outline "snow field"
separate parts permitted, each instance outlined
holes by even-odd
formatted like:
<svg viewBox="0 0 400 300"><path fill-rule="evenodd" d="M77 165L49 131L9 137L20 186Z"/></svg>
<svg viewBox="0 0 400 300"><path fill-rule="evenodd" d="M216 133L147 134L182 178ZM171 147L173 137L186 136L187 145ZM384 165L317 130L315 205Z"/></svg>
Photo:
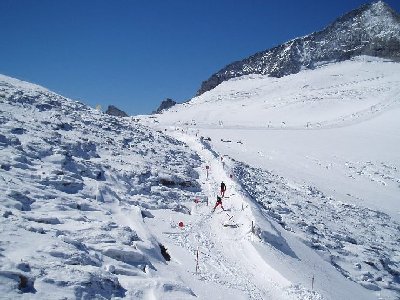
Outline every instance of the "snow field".
<svg viewBox="0 0 400 300"><path fill-rule="evenodd" d="M168 128L194 136L203 136L208 142L205 148L212 153L233 159L227 159L243 198L256 203L251 215L260 225L256 233L262 243L270 246L257 248L270 267L276 270L295 286L298 282L307 287L313 275L319 278L318 294L329 299L397 299L399 292L399 223L400 211L399 200L400 157L397 150L400 144L399 108L400 64L370 57L360 57L349 61L328 65L281 78L251 75L227 81L212 90L181 105L176 106L152 119L142 118L141 122L156 128ZM270 259L277 253L285 253L275 259Z"/></svg>

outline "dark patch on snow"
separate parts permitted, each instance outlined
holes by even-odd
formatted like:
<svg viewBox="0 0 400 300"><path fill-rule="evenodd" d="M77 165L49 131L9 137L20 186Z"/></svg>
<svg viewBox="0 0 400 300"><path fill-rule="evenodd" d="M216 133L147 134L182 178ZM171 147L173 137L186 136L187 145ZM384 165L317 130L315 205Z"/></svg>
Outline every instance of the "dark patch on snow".
<svg viewBox="0 0 400 300"><path fill-rule="evenodd" d="M397 278L398 282L400 282L400 269L397 270L393 268L397 267L395 266L395 262L394 262L387 258L382 258L381 260L380 258L380 263L381 263L383 267L388 273Z"/></svg>
<svg viewBox="0 0 400 300"><path fill-rule="evenodd" d="M196 182L192 182L187 180L180 180L182 179L173 180L165 178L161 178L160 180L160 184L167 187L174 187L189 188L194 187L194 188L198 187L198 184Z"/></svg>
<svg viewBox="0 0 400 300"><path fill-rule="evenodd" d="M171 259L171 257L167 250L167 249L164 245L160 244L159 243L160 250L162 255L166 261L170 261Z"/></svg>
<svg viewBox="0 0 400 300"><path fill-rule="evenodd" d="M24 218L26 219L26 220L35 222L45 224L50 224L54 225L61 224L60 220L58 218L54 217L46 217L32 216L28 216Z"/></svg>
<svg viewBox="0 0 400 300"><path fill-rule="evenodd" d="M73 129L73 126L67 123L61 123L59 124L55 124L54 126L54 130L58 130L69 131Z"/></svg>
<svg viewBox="0 0 400 300"><path fill-rule="evenodd" d="M10 171L11 167L10 164L6 164L2 163L4 164L0 164L0 168L5 171Z"/></svg>
<svg viewBox="0 0 400 300"><path fill-rule="evenodd" d="M9 216L13 215L11 211L6 211L3 213L3 217L6 218L10 217Z"/></svg>
<svg viewBox="0 0 400 300"><path fill-rule="evenodd" d="M178 204L171 209L174 211L179 212L190 215L191 214L191 210L187 207L181 204Z"/></svg>
<svg viewBox="0 0 400 300"><path fill-rule="evenodd" d="M21 193L22 192L12 190L12 191L9 192L8 191L7 196L21 203L21 205L19 209L22 211L30 211L31 209L31 204L32 204L36 201L25 195Z"/></svg>
<svg viewBox="0 0 400 300"><path fill-rule="evenodd" d="M262 230L262 229L258 227L254 227L254 232L260 239L266 243L270 244L272 246L283 253L293 258L298 259L300 259L298 257L288 244L285 239L281 235L276 229L275 232L277 234L272 234L271 232ZM271 227L275 229L273 225L271 223Z"/></svg>
<svg viewBox="0 0 400 300"><path fill-rule="evenodd" d="M26 129L18 127L16 128L11 129L11 133L14 134L20 135L25 133L26 131Z"/></svg>
<svg viewBox="0 0 400 300"><path fill-rule="evenodd" d="M81 282L74 288L75 294L76 299L105 299L124 298L126 295L126 289L123 288L119 282L117 277L113 275L111 276L106 276L102 274L91 274L87 281Z"/></svg>
<svg viewBox="0 0 400 300"><path fill-rule="evenodd" d="M364 263L372 267L373 269L378 270L380 269L375 265L375 263L371 261L364 261Z"/></svg>
<svg viewBox="0 0 400 300"><path fill-rule="evenodd" d="M39 111L47 111L52 109L53 107L52 105L44 103L45 104L37 104L36 107Z"/></svg>
<svg viewBox="0 0 400 300"><path fill-rule="evenodd" d="M150 211L146 210L141 210L142 219L143 218L154 218L154 216Z"/></svg>
<svg viewBox="0 0 400 300"><path fill-rule="evenodd" d="M10 141L5 135L1 134L0 135L0 146L4 146L3 147L10 145Z"/></svg>
<svg viewBox="0 0 400 300"><path fill-rule="evenodd" d="M0 278L2 277L6 279L9 283L9 287L11 292L11 289L18 289L20 294L21 293L36 293L36 289L34 287L34 279L26 275L19 272L11 271L3 270L5 271L0 271Z"/></svg>
<svg viewBox="0 0 400 300"><path fill-rule="evenodd" d="M19 278L20 282L19 281L18 289L23 293L36 293L36 289L34 287L34 281L33 279L21 274L18 274Z"/></svg>
<svg viewBox="0 0 400 300"><path fill-rule="evenodd" d="M174 181L162 178L160 180L160 184L165 185L163 186L171 187L176 185L176 183Z"/></svg>
<svg viewBox="0 0 400 300"><path fill-rule="evenodd" d="M38 227L28 226L29 227L24 228L28 231L41 234L46 234L46 232L42 227Z"/></svg>
<svg viewBox="0 0 400 300"><path fill-rule="evenodd" d="M25 262L20 262L22 263L19 263L16 267L20 270L24 272L30 272L31 270L31 268L29 264Z"/></svg>

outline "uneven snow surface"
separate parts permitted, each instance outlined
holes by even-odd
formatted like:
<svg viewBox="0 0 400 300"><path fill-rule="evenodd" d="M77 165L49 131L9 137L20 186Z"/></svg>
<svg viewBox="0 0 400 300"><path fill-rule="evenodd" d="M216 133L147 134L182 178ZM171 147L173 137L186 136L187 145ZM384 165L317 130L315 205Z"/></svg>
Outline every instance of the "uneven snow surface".
<svg viewBox="0 0 400 300"><path fill-rule="evenodd" d="M355 60L327 66L278 79L261 76L247 76L225 82L215 89L159 115L117 119L53 93L41 87L0 75L0 299L274 299L278 300L307 299L398 299L400 295L400 158L398 151L400 144L400 64L361 56ZM221 181L226 182L227 190L221 207L212 212Z"/></svg>
<svg viewBox="0 0 400 300"><path fill-rule="evenodd" d="M50 92L42 88L2 76L0 80L0 194L0 298L77 299L107 298L142 295L153 282L149 273L156 269L156 264L165 264L158 241L147 229L143 220L153 215L149 210L165 209L187 214L191 210L184 204L200 192L197 172L193 169L200 165L200 158L183 144L164 135L139 125L130 119L118 119L99 112ZM182 283L165 278L157 283L162 286L167 284L172 291ZM138 284L122 285L121 281L129 283L132 277ZM191 294L190 287L182 292Z"/></svg>

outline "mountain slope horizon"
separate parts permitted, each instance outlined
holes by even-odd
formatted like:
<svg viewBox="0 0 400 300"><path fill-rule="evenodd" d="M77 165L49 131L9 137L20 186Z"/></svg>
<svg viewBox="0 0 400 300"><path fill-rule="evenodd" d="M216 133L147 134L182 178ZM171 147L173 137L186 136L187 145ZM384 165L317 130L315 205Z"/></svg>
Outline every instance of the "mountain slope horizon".
<svg viewBox="0 0 400 300"><path fill-rule="evenodd" d="M214 74L202 83L196 95L200 95L214 88L221 83L232 78L253 74L268 75L272 77L280 77L296 73L303 69L312 69L321 64L328 62L343 61L359 55L367 55L400 61L400 15L383 1L377 1L360 7L338 18L324 29L302 37L296 38L278 46L262 51L242 60L231 63Z"/></svg>

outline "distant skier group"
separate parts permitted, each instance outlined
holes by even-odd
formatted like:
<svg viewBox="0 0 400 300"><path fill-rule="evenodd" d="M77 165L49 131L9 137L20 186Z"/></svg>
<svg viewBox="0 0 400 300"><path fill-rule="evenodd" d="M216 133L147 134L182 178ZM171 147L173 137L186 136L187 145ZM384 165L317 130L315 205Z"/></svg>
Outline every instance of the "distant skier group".
<svg viewBox="0 0 400 300"><path fill-rule="evenodd" d="M226 186L224 182L222 180L220 188L220 195L217 195L217 200L215 205L212 211L213 212L214 212L216 208L220 205L223 211L224 210L225 210L222 203L222 198L224 198L226 190Z"/></svg>

